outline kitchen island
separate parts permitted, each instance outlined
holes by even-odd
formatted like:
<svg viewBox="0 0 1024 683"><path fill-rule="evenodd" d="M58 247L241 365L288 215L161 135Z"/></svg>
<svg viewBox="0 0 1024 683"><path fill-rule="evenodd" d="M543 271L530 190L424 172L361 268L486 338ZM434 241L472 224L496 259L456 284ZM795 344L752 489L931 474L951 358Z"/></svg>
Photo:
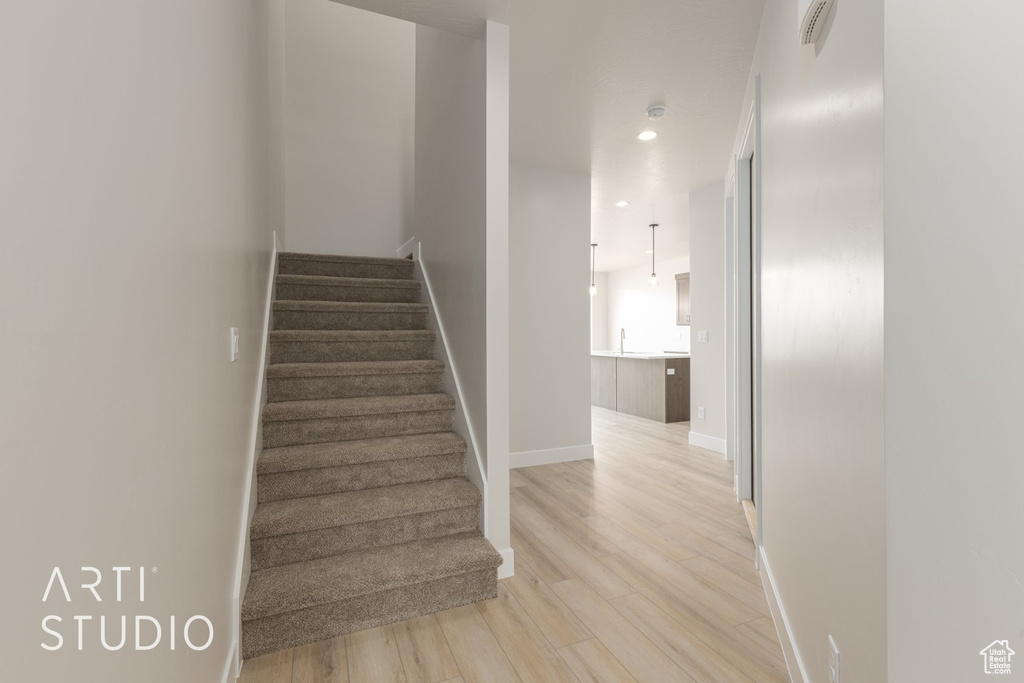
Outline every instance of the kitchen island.
<svg viewBox="0 0 1024 683"><path fill-rule="evenodd" d="M690 421L690 354L681 353L592 351L592 405L666 423Z"/></svg>

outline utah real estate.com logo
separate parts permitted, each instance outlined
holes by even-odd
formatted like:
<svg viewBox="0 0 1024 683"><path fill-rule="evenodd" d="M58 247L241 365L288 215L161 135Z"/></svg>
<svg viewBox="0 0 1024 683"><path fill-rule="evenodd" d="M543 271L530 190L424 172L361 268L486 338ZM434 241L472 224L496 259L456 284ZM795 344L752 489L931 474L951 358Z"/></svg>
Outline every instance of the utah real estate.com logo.
<svg viewBox="0 0 1024 683"><path fill-rule="evenodd" d="M996 640L986 647L980 653L984 661L984 673L987 674L1007 675L1011 674L1011 659L1015 652L1010 648L1007 640Z"/></svg>
<svg viewBox="0 0 1024 683"><path fill-rule="evenodd" d="M107 615L94 616L76 608L63 573L59 567L54 567L42 598L43 603L62 600L76 612L67 622L60 614L50 614L42 618L42 631L46 634L40 647L48 651L60 651L65 645L65 630L69 639L77 638L77 650L96 647L97 641L105 650L114 651L125 649L139 651L153 650L162 645L173 651L179 648L200 651L206 650L213 643L214 629L211 620L204 615L195 615L182 622L174 614L164 621L153 616L142 614L131 615L123 614L109 620ZM87 604L102 603L105 597L118 603L134 601L136 585L139 604L146 602L146 567L112 567L114 578L106 582L102 594L98 588L103 582L103 573L95 567L81 567L83 581L80 585ZM129 638L129 630L134 630L133 644ZM158 570L154 567L149 571L155 575ZM68 621L77 622L73 627Z"/></svg>

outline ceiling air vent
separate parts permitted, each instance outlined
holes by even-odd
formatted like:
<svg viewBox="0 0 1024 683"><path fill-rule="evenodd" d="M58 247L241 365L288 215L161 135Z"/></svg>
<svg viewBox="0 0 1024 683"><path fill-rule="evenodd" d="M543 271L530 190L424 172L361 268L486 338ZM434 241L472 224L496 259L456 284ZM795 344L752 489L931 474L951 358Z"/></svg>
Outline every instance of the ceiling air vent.
<svg viewBox="0 0 1024 683"><path fill-rule="evenodd" d="M799 0L798 7L801 12L798 17L799 21L800 39L802 46L816 43L826 20L836 0Z"/></svg>

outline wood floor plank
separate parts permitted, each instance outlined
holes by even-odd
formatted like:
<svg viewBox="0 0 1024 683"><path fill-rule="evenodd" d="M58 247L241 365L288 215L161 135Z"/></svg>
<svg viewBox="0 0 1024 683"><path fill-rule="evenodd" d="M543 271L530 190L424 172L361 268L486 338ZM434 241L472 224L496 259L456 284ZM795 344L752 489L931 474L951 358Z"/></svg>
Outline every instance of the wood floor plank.
<svg viewBox="0 0 1024 683"><path fill-rule="evenodd" d="M515 515L512 520L511 531L511 544L515 551L517 564L522 560L529 564L543 581L548 584L577 577L576 574L557 557L532 534L523 527Z"/></svg>
<svg viewBox="0 0 1024 683"><path fill-rule="evenodd" d="M529 508L519 508L518 513L519 519L530 527L540 542L605 599L617 597L631 593L635 589L599 562L564 532L537 512Z"/></svg>
<svg viewBox="0 0 1024 683"><path fill-rule="evenodd" d="M521 679L525 683L577 683L576 679L560 656L506 586L500 585L498 598L478 603L478 608Z"/></svg>
<svg viewBox="0 0 1024 683"><path fill-rule="evenodd" d="M483 616L475 604L465 606L441 612L436 615L462 675L466 683L489 683L493 681L501 681L511 683L519 683L521 679L493 634Z"/></svg>
<svg viewBox="0 0 1024 683"><path fill-rule="evenodd" d="M394 624L394 633L403 666L409 683L436 683L459 676L460 671L435 614Z"/></svg>
<svg viewBox="0 0 1024 683"><path fill-rule="evenodd" d="M753 642L769 653L774 654L781 652L781 647L775 623L771 617L763 617L741 625L736 628L748 637Z"/></svg>
<svg viewBox="0 0 1024 683"><path fill-rule="evenodd" d="M559 653L581 683L636 683L636 680L598 639L594 638L559 649Z"/></svg>
<svg viewBox="0 0 1024 683"><path fill-rule="evenodd" d="M741 577L725 568L711 559L702 556L680 563L685 567L693 572L702 579L728 593L740 601L770 618L771 614L763 588L759 585Z"/></svg>
<svg viewBox="0 0 1024 683"><path fill-rule="evenodd" d="M753 542L747 530L742 533L732 533L711 537L710 540L728 549L737 554L750 559L751 563L754 563L755 557L755 550Z"/></svg>
<svg viewBox="0 0 1024 683"><path fill-rule="evenodd" d="M345 683L349 681L347 658L347 647L345 636L303 646L294 649L291 683Z"/></svg>
<svg viewBox="0 0 1024 683"><path fill-rule="evenodd" d="M256 658L243 661L239 683L290 683L292 673L293 649L272 653Z"/></svg>
<svg viewBox="0 0 1024 683"><path fill-rule="evenodd" d="M753 683L752 679L744 674L734 665L669 616L640 593L609 601L615 608L674 661L682 669L697 681L714 681L718 683Z"/></svg>
<svg viewBox="0 0 1024 683"><path fill-rule="evenodd" d="M624 555L615 555L604 559L615 571L628 580L644 595L670 616L736 666L748 676L759 682L779 680L780 673L784 676L785 668L780 649L777 657L773 657L755 645L732 625L710 610L677 589L673 583L635 559Z"/></svg>
<svg viewBox="0 0 1024 683"><path fill-rule="evenodd" d="M579 579L552 584L552 589L599 639L625 668L640 681L689 681L693 680L665 654L586 583Z"/></svg>
<svg viewBox="0 0 1024 683"><path fill-rule="evenodd" d="M758 590L762 590L759 576L754 565L752 556L746 556L736 553L717 543L711 538L703 536L679 523L659 528L663 532L692 548L699 554L710 559L754 585Z"/></svg>
<svg viewBox="0 0 1024 683"><path fill-rule="evenodd" d="M348 650L347 649L350 683L406 683L407 680L392 626L386 626L350 634L347 638Z"/></svg>
<svg viewBox="0 0 1024 683"><path fill-rule="evenodd" d="M572 612L539 577L529 565L516 558L516 575L501 582L516 598L554 647L559 648L584 640L592 638L592 634Z"/></svg>

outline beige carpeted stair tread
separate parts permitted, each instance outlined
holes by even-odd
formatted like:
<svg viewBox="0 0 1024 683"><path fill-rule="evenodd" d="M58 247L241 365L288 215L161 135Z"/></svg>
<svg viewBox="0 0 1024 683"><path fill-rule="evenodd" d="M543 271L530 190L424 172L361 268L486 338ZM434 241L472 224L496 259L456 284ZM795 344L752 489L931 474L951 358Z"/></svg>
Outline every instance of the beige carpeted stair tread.
<svg viewBox="0 0 1024 683"><path fill-rule="evenodd" d="M495 570L501 563L501 555L477 532L348 553L312 561L279 566L252 572L242 608L242 620L246 621L329 603L338 602L360 596L380 593L398 588L481 570Z"/></svg>
<svg viewBox="0 0 1024 683"><path fill-rule="evenodd" d="M436 333L426 330L275 330L270 332L269 338L271 342L340 342L373 343L396 341L414 341L435 340Z"/></svg>
<svg viewBox="0 0 1024 683"><path fill-rule="evenodd" d="M251 524L251 538L256 539L413 515L428 512L478 505L482 496L474 485L464 478L421 482L341 493L276 501L258 505Z"/></svg>
<svg viewBox="0 0 1024 683"><path fill-rule="evenodd" d="M306 420L367 415L377 415L432 411L453 410L455 406L455 400L445 393L391 396L380 396L294 401L285 401L266 404L262 416L264 422Z"/></svg>
<svg viewBox="0 0 1024 683"><path fill-rule="evenodd" d="M279 300L274 303L273 307L275 311L301 311L366 314L371 313L426 313L428 309L427 304L417 303L359 302L318 301L314 300Z"/></svg>
<svg viewBox="0 0 1024 683"><path fill-rule="evenodd" d="M395 288L419 290L421 285L417 280L401 279L368 278L344 277L313 275L285 274L276 275L276 284L331 287Z"/></svg>
<svg viewBox="0 0 1024 683"><path fill-rule="evenodd" d="M296 252L282 252L278 254L279 260L300 261L311 261L341 263L352 263L378 265L389 265L405 267L412 271L414 264L412 260L408 259L381 257L351 256L337 255L315 254Z"/></svg>
<svg viewBox="0 0 1024 683"><path fill-rule="evenodd" d="M369 375L385 375L431 373L441 373L444 369L444 364L436 360L399 360L395 361L324 362L316 363L281 363L268 366L267 375L269 379Z"/></svg>
<svg viewBox="0 0 1024 683"><path fill-rule="evenodd" d="M441 432L406 436L367 439L265 449L258 460L257 468L259 475L330 467L340 467L368 463L430 456L465 453L467 444L461 436L453 432Z"/></svg>

